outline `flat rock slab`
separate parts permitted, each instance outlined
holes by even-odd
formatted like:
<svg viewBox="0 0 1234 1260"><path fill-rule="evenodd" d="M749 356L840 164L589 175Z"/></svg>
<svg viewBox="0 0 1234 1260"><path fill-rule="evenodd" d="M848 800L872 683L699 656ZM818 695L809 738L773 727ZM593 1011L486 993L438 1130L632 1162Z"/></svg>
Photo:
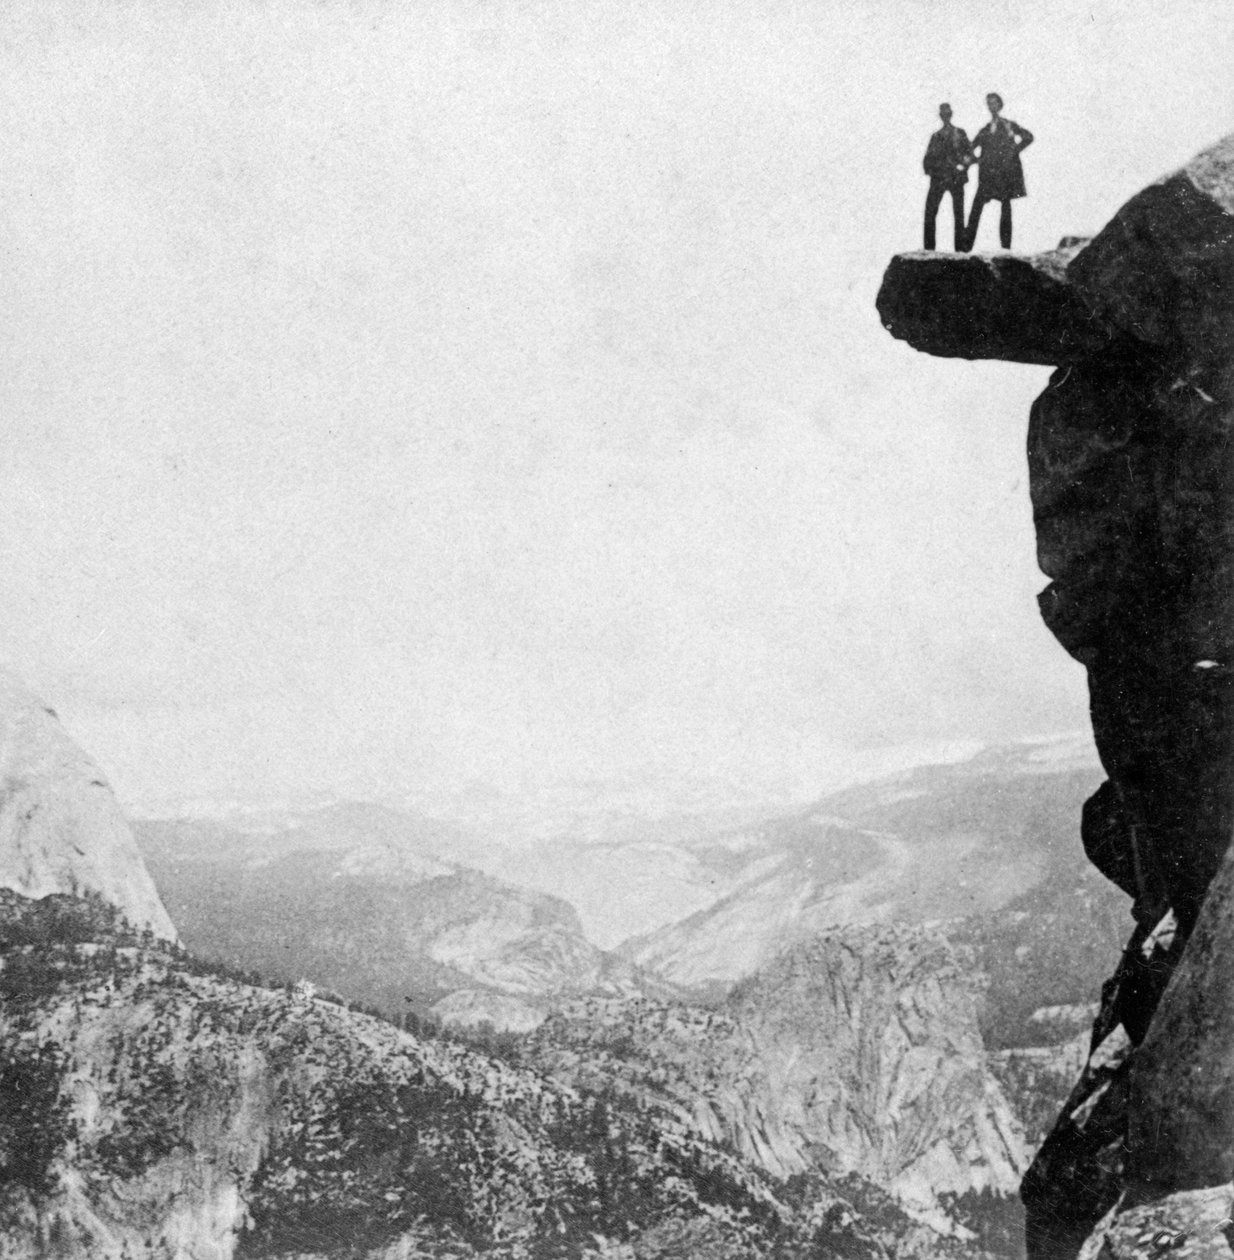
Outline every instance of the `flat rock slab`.
<svg viewBox="0 0 1234 1260"><path fill-rule="evenodd" d="M878 312L887 331L920 351L943 357L1002 360L1054 366L1087 358L1114 342L1118 332L1094 314L1068 279L1067 268L1086 246L1082 241L1070 237L1068 247L1034 255L915 252L896 255L888 266L877 300Z"/></svg>

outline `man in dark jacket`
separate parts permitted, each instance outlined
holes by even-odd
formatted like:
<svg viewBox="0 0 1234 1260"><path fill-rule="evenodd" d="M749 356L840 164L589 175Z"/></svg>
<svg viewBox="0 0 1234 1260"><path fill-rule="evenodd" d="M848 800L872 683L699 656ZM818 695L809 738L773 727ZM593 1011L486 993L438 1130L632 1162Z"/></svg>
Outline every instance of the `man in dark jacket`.
<svg viewBox="0 0 1234 1260"><path fill-rule="evenodd" d="M971 148L979 154L979 170L978 187L972 205L965 246L966 250L973 249L983 208L989 200L1001 201L1000 242L1003 248L1010 249L1012 237L1012 221L1011 200L1025 197L1026 191L1020 152L1034 141L1030 131L1000 116L1004 101L996 92L985 97L992 119L974 137Z"/></svg>
<svg viewBox="0 0 1234 1260"><path fill-rule="evenodd" d="M924 218L924 249L935 250L935 228L937 213L945 192L950 192L953 201L954 243L956 252L963 250L965 238L964 217L964 187L967 181L967 168L973 159L965 131L951 124L952 111L949 103L939 105L939 116L944 126L931 135L922 167L930 179Z"/></svg>

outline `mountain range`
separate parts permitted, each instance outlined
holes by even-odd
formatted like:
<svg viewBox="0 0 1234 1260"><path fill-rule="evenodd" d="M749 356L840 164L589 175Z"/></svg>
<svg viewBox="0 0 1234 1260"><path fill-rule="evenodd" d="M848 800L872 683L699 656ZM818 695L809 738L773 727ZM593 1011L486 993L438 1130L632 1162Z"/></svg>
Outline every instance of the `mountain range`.
<svg viewBox="0 0 1234 1260"><path fill-rule="evenodd" d="M558 997L585 993L719 996L793 945L832 927L948 922L963 939L989 936L983 967L1000 975L1007 971L998 942L1037 931L1041 1005L1091 1000L1123 935L1124 898L1092 873L1078 842L1076 818L1100 775L1088 743L1060 738L986 749L962 760L915 767L826 797L806 808L751 824L708 831L698 822L672 837L655 818L644 835L624 819L614 832L571 843L565 836L531 850L482 845L462 826L373 805L337 804L283 821L162 820L135 825L148 862L188 944L200 954L288 980L302 977L392 1012L438 1008L446 1018L527 1027ZM573 899L594 900L603 894L613 921L640 921L653 927L604 951L591 942Z"/></svg>
<svg viewBox="0 0 1234 1260"><path fill-rule="evenodd" d="M753 1258L807 1254L828 1212L849 1222L848 1235L872 1258L881 1247L837 1190L818 1177L789 1199L767 1176L684 1127L659 1126L637 1111L448 1041L414 1036L387 1023L303 992L274 991L238 981L149 936L139 937L105 904L57 895L32 902L4 890L0 903L0 1258L51 1256L88 1260L246 1260L289 1255L355 1257L613 1257L693 1254Z"/></svg>
<svg viewBox="0 0 1234 1260"><path fill-rule="evenodd" d="M344 802L316 812L289 828L244 832L215 821L139 822L136 827L150 867L188 947L201 956L284 982L303 978L397 1017L405 1012L434 1013L455 1023L493 1022L505 1027L528 1027L539 1021L548 999L585 992L619 993L662 988L629 962L596 947L585 936L575 909L562 899L504 882L446 857L455 834L379 806Z"/></svg>
<svg viewBox="0 0 1234 1260"><path fill-rule="evenodd" d="M721 835L693 849L696 860L722 873L727 886L722 896L684 919L623 943L620 953L674 983L692 988L730 985L755 970L787 945L833 926L953 921L998 911L1036 887L1083 876L1086 864L1075 826L1080 806L1102 777L1088 746L1065 739L990 748L962 761L918 767L828 796L801 812Z"/></svg>
<svg viewBox="0 0 1234 1260"><path fill-rule="evenodd" d="M181 934L151 927L162 904L118 809L87 759L64 754L57 781L35 780L62 806L57 827L40 833L52 890L13 879L0 893L0 1256L250 1258L279 1255L552 1257L619 1260L691 1255L737 1258L1018 1255L1015 1187L1033 1135L1060 1101L1081 1023L1121 905L1077 864L1066 809L1093 774L1053 746L1026 746L888 777L773 820L655 840L684 870L712 872L709 904L612 952L592 944L568 901L475 869L466 830L375 806L343 803L237 826L215 819L142 822L137 833ZM643 852L646 840L628 832L579 845L580 864L600 844L609 862ZM42 709L16 729L37 747L66 737ZM727 928L751 934L701 970L697 962ZM792 880L806 889L776 917L759 914ZM930 868L952 863L949 883Z"/></svg>

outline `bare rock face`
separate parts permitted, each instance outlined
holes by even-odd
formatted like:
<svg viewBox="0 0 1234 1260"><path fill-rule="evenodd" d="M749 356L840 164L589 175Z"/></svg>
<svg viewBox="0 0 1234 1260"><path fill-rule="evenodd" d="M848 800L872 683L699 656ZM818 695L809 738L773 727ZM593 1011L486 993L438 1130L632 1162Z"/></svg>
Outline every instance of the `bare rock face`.
<svg viewBox="0 0 1234 1260"><path fill-rule="evenodd" d="M713 1008L643 1000L577 1003L555 1011L534 1035L534 1061L551 1076L573 1086L616 1090L661 1115L658 1125L682 1128L726 1145L778 1178L812 1172L860 1177L885 1189L908 1213L946 1233L952 1226L942 1206L949 1196L1014 1194L1027 1157L1022 1131L984 1053L977 1015L981 981L970 956L929 928L884 926L828 932L792 948L738 986L724 1003Z"/></svg>
<svg viewBox="0 0 1234 1260"><path fill-rule="evenodd" d="M1234 136L1228 136L1185 166L1132 198L1068 269L1068 278L1098 321L1132 335L1138 343L1169 348L1187 346L1209 358L1227 358L1234 344Z"/></svg>
<svg viewBox="0 0 1234 1260"><path fill-rule="evenodd" d="M53 713L11 678L0 674L0 886L36 899L55 893L82 896L96 894L118 910L134 926L168 941L177 937L117 801L98 768L70 739Z"/></svg>
<svg viewBox="0 0 1234 1260"><path fill-rule="evenodd" d="M1234 1230L1231 1226L1231 1194L1226 1186L1177 1193L1166 1200L1129 1200L1113 1213L1103 1227L1086 1245L1081 1254L1082 1260L1141 1260L1146 1256L1167 1256L1181 1260L1227 1260L1234 1248Z"/></svg>
<svg viewBox="0 0 1234 1260"><path fill-rule="evenodd" d="M1024 1182L1030 1257L1057 1260L1077 1255L1228 1254L1223 1234L1200 1242L1193 1226L1234 1178L1234 872L1229 861L1234 809L1234 135L1130 200L1097 236L1049 273L1035 258L1007 264L975 310L959 312L965 281L925 317L898 290L918 279L932 293L916 255L893 261L879 308L894 333L936 353L989 357L1061 364L1032 409L1029 436L1030 479L1040 566L1051 580L1040 596L1042 616L1061 643L1088 671L1094 734L1108 780L1085 805L1081 827L1085 850L1098 869L1132 897L1136 930L1105 992L1086 1071ZM1026 274L1034 274L1040 297L1027 304L1021 344L1001 353L1016 328L1005 314ZM1124 1039L1120 1062L1101 1062L1113 1036ZM973 318L991 320L993 332L972 331ZM1153 1230L1182 1242L1154 1242Z"/></svg>
<svg viewBox="0 0 1234 1260"><path fill-rule="evenodd" d="M885 1187L910 1209L928 1212L941 1196L973 1192L1012 1193L1025 1166L1024 1136L1001 1089L988 1068L978 1024L979 984L970 958L927 930L883 927L827 934L789 951L733 993L727 1009L751 1033L768 1077L768 1095L786 1127L803 1134L809 1147L845 1171L854 1171Z"/></svg>

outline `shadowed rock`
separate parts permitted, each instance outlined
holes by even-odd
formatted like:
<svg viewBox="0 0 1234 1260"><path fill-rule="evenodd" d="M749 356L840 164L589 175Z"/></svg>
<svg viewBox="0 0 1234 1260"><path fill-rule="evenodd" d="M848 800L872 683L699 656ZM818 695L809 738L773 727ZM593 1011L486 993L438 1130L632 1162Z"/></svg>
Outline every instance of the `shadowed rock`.
<svg viewBox="0 0 1234 1260"><path fill-rule="evenodd" d="M1234 951L1234 855L1228 855L1211 888L1195 928L1132 1066L1129 1141L1132 1174L1138 1183L1172 1191L1224 1185L1234 1176L1234 1001L1231 996L1230 969Z"/></svg>
<svg viewBox="0 0 1234 1260"><path fill-rule="evenodd" d="M897 255L888 267L877 300L877 310L888 332L919 350L939 356L972 359L996 359L1054 366L1090 357L1115 339L1115 331L1095 318L1068 280L1068 266L1084 249L1083 238L1068 237L1065 248L1029 256L921 252Z"/></svg>
<svg viewBox="0 0 1234 1260"><path fill-rule="evenodd" d="M1148 187L1127 202L1068 269L1068 278L1084 301L1103 322L1152 346L1182 346L1202 350L1206 359L1234 352L1234 138L1232 134L1199 155L1181 170Z"/></svg>
<svg viewBox="0 0 1234 1260"><path fill-rule="evenodd" d="M1094 736L1109 781L1086 803L1081 829L1085 850L1098 869L1133 898L1134 934L1105 991L1085 1074L1023 1182L1030 1260L1160 1254L1154 1231L1183 1256L1230 1255L1219 1213L1234 1172L1234 863L1229 854L1234 824L1234 142L1232 135L1131 199L1091 242L1030 259L904 255L892 260L879 300L879 313L892 333L933 354L1060 365L1031 411L1029 469L1040 566L1052 580L1040 597L1042 616L1064 647L1087 667ZM1128 1057L1102 1068L1095 1061L1114 1034L1124 1038Z"/></svg>

